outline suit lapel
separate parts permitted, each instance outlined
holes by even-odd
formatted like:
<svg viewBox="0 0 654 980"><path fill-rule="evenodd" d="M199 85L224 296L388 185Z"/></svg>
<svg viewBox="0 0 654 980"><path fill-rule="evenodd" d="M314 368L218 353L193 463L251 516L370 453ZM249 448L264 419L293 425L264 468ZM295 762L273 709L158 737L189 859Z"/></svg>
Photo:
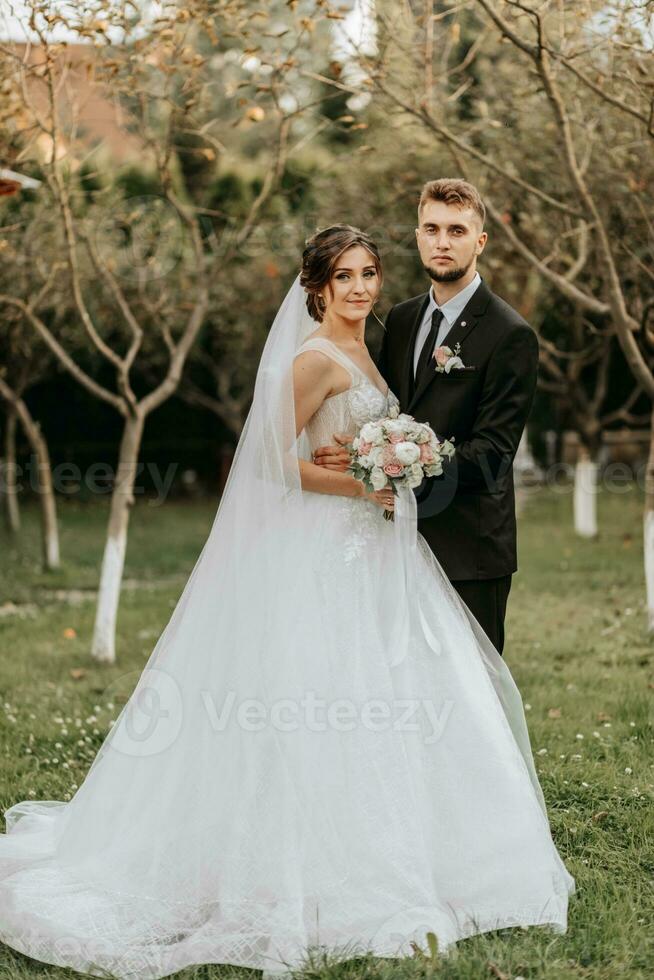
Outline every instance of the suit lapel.
<svg viewBox="0 0 654 980"><path fill-rule="evenodd" d="M463 345L463 341L474 328L479 320L485 314L491 295L490 290L483 279L480 284L456 321L452 326L443 341L441 346L447 346L453 349L457 343ZM436 377L436 365L432 358L429 367L422 379L421 383L410 398L406 411L410 413L417 400L421 397ZM465 354L462 350L462 359L465 364Z"/></svg>
<svg viewBox="0 0 654 980"><path fill-rule="evenodd" d="M406 350L402 376L402 387L400 393L401 403L405 405L409 402L413 385L413 367L415 343L424 314L429 302L429 291L420 298L419 306L413 323L410 332Z"/></svg>

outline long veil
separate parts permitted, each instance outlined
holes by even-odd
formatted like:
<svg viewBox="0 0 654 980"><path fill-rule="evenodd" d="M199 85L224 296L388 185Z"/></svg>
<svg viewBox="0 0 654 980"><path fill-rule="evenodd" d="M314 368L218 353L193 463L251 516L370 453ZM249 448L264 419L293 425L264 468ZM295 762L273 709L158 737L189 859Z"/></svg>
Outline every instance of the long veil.
<svg viewBox="0 0 654 980"><path fill-rule="evenodd" d="M128 949L130 937L151 933L152 950L140 958L148 962L171 928L178 946L186 929L198 946L198 919L208 915L209 904L199 913L200 900L232 902L234 951L224 950L226 962L239 962L239 934L253 931L248 881L239 881L250 848L260 864L264 851L259 841L241 839L249 815L265 798L267 772L258 762L254 765L243 750L243 730L259 738L260 758L285 756L274 727L257 732L256 708L297 694L283 686L293 667L280 661L279 655L293 656L290 644L270 660L270 636L296 636L303 623L293 621L294 593L312 581L302 570L303 554L290 530L301 522L302 498L298 460L307 444L296 438L292 375L293 355L315 326L308 313L298 275L277 313L262 352L252 401L212 528L170 619L79 789L70 801L22 801L5 811L7 835L0 837L0 938L15 945L19 930L25 952L53 963L52 944L61 949L62 966L74 947L81 968L119 971L139 965L134 953L120 956L99 922L111 900L121 896L121 920L115 936ZM286 758L285 821L302 822L302 800L293 798L293 759ZM282 830L278 843L268 841L271 888L277 874L285 875L284 839L292 835ZM207 834L216 833L214 819L218 806L228 819L215 846L216 879L207 865ZM76 911L62 920L57 912L68 900ZM197 895L197 883L207 882L207 896ZM220 893L212 895L210 881L220 880ZM42 909L31 923L29 908ZM260 867L261 880L268 879L268 868ZM256 661L242 652L257 651Z"/></svg>
<svg viewBox="0 0 654 980"><path fill-rule="evenodd" d="M341 748L337 733L308 729L296 738L289 722L293 705L304 704L317 677L330 681L328 661L316 663L316 643L327 649L315 612L325 605L311 539L318 530L306 514L298 466L308 447L296 434L292 376L293 357L313 328L298 276L277 313L262 354L252 402L211 531L171 617L79 789L70 801L21 801L6 811L7 834L0 837L0 938L31 956L99 975L158 977L191 963L218 962L276 967L279 952L291 954L305 937L297 895L334 896L334 909L345 886L341 842L332 820L336 801L345 808L358 787L335 784ZM462 603L476 637L480 654L524 760L540 809L545 807L534 766L520 697L504 662ZM382 572L399 611L416 590L412 578L416 548L415 500L412 493L401 498L394 530L397 560ZM393 810L384 796L383 760L378 773L381 812ZM395 840L409 840L409 831L396 830ZM399 642L407 619L400 616ZM361 839L361 848L377 844Z"/></svg>

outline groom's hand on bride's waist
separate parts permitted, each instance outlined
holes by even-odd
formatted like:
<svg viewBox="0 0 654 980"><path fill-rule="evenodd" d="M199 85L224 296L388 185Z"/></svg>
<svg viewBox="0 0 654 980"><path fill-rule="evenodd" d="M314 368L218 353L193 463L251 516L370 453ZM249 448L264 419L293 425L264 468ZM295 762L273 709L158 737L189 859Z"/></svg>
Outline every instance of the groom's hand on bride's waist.
<svg viewBox="0 0 654 980"><path fill-rule="evenodd" d="M351 459L350 452L345 446L352 442L353 436L343 433L333 433L335 444L319 447L313 452L313 462L326 468L342 472L346 470L350 463Z"/></svg>

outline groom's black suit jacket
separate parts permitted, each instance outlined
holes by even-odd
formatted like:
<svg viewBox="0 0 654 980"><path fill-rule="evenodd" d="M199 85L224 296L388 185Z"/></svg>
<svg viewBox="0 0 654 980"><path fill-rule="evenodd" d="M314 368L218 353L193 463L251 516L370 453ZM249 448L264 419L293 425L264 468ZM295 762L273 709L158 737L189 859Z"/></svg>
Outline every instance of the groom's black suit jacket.
<svg viewBox="0 0 654 980"><path fill-rule="evenodd" d="M415 341L429 298L428 292L394 306L387 316L383 341L377 362L380 372L399 399L401 410L429 423L439 437L454 438L455 456L444 464L443 475L429 479L416 492L418 503L418 528L451 580L487 579L508 575L517 570L515 501L512 463L533 402L536 387L539 348L536 333L513 308L492 292L483 280L442 343L453 349L458 341L465 369L452 369L449 374L436 372L433 358L417 390L413 391L413 365Z"/></svg>

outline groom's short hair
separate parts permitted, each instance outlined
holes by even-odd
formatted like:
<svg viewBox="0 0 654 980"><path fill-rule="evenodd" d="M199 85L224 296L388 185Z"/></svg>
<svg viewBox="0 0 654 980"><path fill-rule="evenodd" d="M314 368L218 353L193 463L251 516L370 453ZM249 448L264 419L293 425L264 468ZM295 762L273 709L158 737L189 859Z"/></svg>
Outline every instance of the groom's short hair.
<svg viewBox="0 0 654 980"><path fill-rule="evenodd" d="M483 228L486 216L486 208L476 187L463 179L455 178L441 178L426 182L422 189L418 209L419 216L422 212L423 206L429 201L441 201L449 205L456 205L462 207L470 206L479 217Z"/></svg>

